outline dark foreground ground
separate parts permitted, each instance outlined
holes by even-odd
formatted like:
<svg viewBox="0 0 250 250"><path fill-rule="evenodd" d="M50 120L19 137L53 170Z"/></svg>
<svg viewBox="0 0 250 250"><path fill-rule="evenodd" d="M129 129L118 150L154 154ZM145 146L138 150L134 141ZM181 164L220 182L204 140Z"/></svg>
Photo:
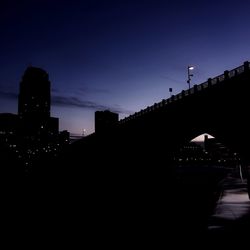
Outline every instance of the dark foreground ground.
<svg viewBox="0 0 250 250"><path fill-rule="evenodd" d="M106 247L113 248L145 248L160 249L167 248L172 249L185 248L194 246L200 249L205 249L209 246L224 246L233 244L240 245L248 244L250 228L250 205L246 190L246 183L235 176L228 175L220 183L206 168L196 175L189 171L180 178L179 177L168 179L158 173L137 174L132 177L124 173L116 173L110 174L91 171L82 175L73 174L74 178L64 176L58 179L36 178L16 182L10 181L2 187L2 214L4 234L10 235L13 241L23 242L28 245L35 242L33 246L57 247L62 246L69 248L81 247L88 248Z"/></svg>

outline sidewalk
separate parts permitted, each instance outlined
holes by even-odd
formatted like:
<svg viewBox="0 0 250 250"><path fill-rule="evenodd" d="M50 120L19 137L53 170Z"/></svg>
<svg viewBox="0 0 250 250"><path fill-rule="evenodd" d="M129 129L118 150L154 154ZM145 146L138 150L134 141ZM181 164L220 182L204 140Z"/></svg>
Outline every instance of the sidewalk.
<svg viewBox="0 0 250 250"><path fill-rule="evenodd" d="M229 177L223 181L222 186L224 191L220 198L218 202L214 213L211 217L208 227L208 235L213 239L220 239L233 240L244 239L244 236L250 235L250 202L247 191L247 186L246 181L236 177L228 176Z"/></svg>

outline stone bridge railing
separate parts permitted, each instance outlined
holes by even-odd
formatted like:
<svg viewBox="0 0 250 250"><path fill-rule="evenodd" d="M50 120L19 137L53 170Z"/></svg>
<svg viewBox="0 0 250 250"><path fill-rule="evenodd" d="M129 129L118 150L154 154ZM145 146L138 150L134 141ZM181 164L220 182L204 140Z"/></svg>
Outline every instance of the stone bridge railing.
<svg viewBox="0 0 250 250"><path fill-rule="evenodd" d="M154 103L153 105L139 111L119 121L119 124L123 124L127 122L135 119L147 113L155 111L160 108L165 106L182 98L193 94L197 92L197 91L201 91L213 85L218 84L224 81L225 80L232 78L245 72L249 70L250 68L250 62L246 61L244 64L236 68L229 71L224 71L224 74L217 76L213 78L209 78L207 81L200 84L199 85L195 85L191 88L190 89L181 91L179 94L171 96L170 98L166 99L162 99L162 101L158 103Z"/></svg>

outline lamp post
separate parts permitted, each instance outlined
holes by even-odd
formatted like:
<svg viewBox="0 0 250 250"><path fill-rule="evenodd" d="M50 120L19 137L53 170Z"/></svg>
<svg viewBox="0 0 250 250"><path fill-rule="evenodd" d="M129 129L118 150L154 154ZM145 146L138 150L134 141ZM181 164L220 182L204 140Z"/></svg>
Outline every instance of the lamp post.
<svg viewBox="0 0 250 250"><path fill-rule="evenodd" d="M83 129L82 135L84 138L86 131L86 129Z"/></svg>
<svg viewBox="0 0 250 250"><path fill-rule="evenodd" d="M191 71L195 68L192 66L188 66L188 78L187 82L189 86L189 90L190 88L191 77L193 77L193 74L190 74L190 70Z"/></svg>

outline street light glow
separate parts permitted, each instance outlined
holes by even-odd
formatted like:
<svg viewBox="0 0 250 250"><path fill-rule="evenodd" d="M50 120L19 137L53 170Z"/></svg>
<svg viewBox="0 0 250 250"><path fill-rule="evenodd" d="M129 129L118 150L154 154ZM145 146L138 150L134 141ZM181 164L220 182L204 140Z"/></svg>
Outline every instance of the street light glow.
<svg viewBox="0 0 250 250"><path fill-rule="evenodd" d="M187 82L189 86L189 90L190 88L191 77L193 77L193 74L190 74L190 70L193 70L194 68L194 66L189 66L187 67L188 73L188 78Z"/></svg>

